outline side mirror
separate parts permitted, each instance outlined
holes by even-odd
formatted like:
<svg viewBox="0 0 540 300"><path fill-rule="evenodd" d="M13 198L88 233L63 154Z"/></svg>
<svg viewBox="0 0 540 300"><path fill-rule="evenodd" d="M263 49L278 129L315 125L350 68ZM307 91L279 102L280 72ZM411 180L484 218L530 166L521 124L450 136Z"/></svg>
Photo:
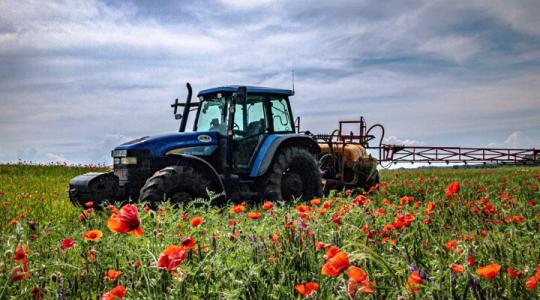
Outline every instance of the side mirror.
<svg viewBox="0 0 540 300"><path fill-rule="evenodd" d="M239 87L237 92L235 93L234 93L233 97L236 97L235 102L241 104L245 104L247 100L247 88L244 86L240 86L242 87Z"/></svg>

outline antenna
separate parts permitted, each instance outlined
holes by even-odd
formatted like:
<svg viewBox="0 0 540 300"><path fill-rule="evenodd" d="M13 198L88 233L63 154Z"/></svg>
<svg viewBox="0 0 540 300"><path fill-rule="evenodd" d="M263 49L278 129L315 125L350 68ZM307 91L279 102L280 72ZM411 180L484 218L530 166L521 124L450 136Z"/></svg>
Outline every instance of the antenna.
<svg viewBox="0 0 540 300"><path fill-rule="evenodd" d="M292 88L293 94L295 92L294 79L294 69L292 69Z"/></svg>

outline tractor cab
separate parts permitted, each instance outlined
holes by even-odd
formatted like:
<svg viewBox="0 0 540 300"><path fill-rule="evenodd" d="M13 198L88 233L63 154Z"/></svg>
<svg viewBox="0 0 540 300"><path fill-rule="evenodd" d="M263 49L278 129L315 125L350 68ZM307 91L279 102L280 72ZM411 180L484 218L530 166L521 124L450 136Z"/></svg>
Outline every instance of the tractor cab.
<svg viewBox="0 0 540 300"><path fill-rule="evenodd" d="M246 97L235 98L239 86L227 86L203 90L198 95L199 100L193 132L217 132L221 139L225 140L228 136L228 130L232 133L231 143L229 150L232 154L232 166L235 173L248 173L255 157L257 149L268 135L275 134L289 134L294 133L294 125L288 97L294 94L289 90L254 87L246 87Z"/></svg>

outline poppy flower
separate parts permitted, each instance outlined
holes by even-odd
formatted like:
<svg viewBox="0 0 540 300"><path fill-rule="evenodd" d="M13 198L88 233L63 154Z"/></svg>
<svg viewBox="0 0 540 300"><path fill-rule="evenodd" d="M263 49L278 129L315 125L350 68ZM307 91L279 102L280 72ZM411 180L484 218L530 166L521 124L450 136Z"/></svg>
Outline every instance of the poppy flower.
<svg viewBox="0 0 540 300"><path fill-rule="evenodd" d="M18 281L22 281L32 276L27 272L23 270L22 271L20 267L16 267L12 269L12 274L11 281L14 282Z"/></svg>
<svg viewBox="0 0 540 300"><path fill-rule="evenodd" d="M456 249L457 247L457 241L455 240L449 240L446 244L445 246L447 251L450 252Z"/></svg>
<svg viewBox="0 0 540 300"><path fill-rule="evenodd" d="M526 289L530 290L534 290L538 287L537 286L539 279L535 277L537 276L531 276L526 280L525 285Z"/></svg>
<svg viewBox="0 0 540 300"><path fill-rule="evenodd" d="M247 215L248 218L251 219L255 220L260 218L261 217L261 213L259 212L248 212Z"/></svg>
<svg viewBox="0 0 540 300"><path fill-rule="evenodd" d="M365 294L372 294L376 292L374 283L366 280L360 283L357 283L353 281L349 281L348 286L348 295L353 299L357 291Z"/></svg>
<svg viewBox="0 0 540 300"><path fill-rule="evenodd" d="M141 222L139 218L137 205L128 204L124 206L119 211L113 208L111 217L108 220L107 226L112 232L121 233L127 233L135 237L140 237L143 233L141 226L140 228Z"/></svg>
<svg viewBox="0 0 540 300"><path fill-rule="evenodd" d="M321 203L321 199L319 198L314 199L310 200L311 205L315 206L319 206Z"/></svg>
<svg viewBox="0 0 540 300"><path fill-rule="evenodd" d="M319 285L317 283L313 282L308 282L304 284L299 284L295 286L295 290L303 297L307 297L311 295L313 293L317 291Z"/></svg>
<svg viewBox="0 0 540 300"><path fill-rule="evenodd" d="M484 278L489 280L494 278L498 276L501 269L501 266L497 264L489 264L489 265L482 267L478 268L476 272L479 275Z"/></svg>
<svg viewBox="0 0 540 300"><path fill-rule="evenodd" d="M273 203L271 201L267 201L263 204L262 208L267 211L273 208Z"/></svg>
<svg viewBox="0 0 540 300"><path fill-rule="evenodd" d="M420 288L423 282L422 278L419 272L417 271L415 271L410 274L407 281L408 286L408 290L413 293L416 293L420 291Z"/></svg>
<svg viewBox="0 0 540 300"><path fill-rule="evenodd" d="M194 238L192 237L187 237L182 240L181 245L183 248L188 250L193 248L196 244Z"/></svg>
<svg viewBox="0 0 540 300"><path fill-rule="evenodd" d="M94 206L94 203L91 201L87 201L89 202L85 202L84 205L85 207L90 208Z"/></svg>
<svg viewBox="0 0 540 300"><path fill-rule="evenodd" d="M315 241L316 251L317 252L323 249L329 248L332 245L324 243L317 241Z"/></svg>
<svg viewBox="0 0 540 300"><path fill-rule="evenodd" d="M349 261L346 253L344 252L339 252L333 257L328 260L323 266L321 272L321 274L330 276L334 276L334 277L339 275L346 270L349 266Z"/></svg>
<svg viewBox="0 0 540 300"><path fill-rule="evenodd" d="M195 217L190 220L190 223L191 227L196 227L202 224L204 220L202 219L204 218L197 216L199 217Z"/></svg>
<svg viewBox="0 0 540 300"><path fill-rule="evenodd" d="M311 207L301 204L303 205L298 205L296 208L297 213L305 213L311 211Z"/></svg>
<svg viewBox="0 0 540 300"><path fill-rule="evenodd" d="M234 214L243 212L245 210L245 206L240 204L241 205L235 205L230 209L230 213Z"/></svg>
<svg viewBox="0 0 540 300"><path fill-rule="evenodd" d="M459 192L460 188L460 185L458 181L454 181L449 185L445 191L446 195L446 199L448 200L454 195Z"/></svg>
<svg viewBox="0 0 540 300"><path fill-rule="evenodd" d="M351 266L348 270L348 276L349 280L354 282L356 283L360 283L366 280L367 280L367 274L360 268L355 266Z"/></svg>
<svg viewBox="0 0 540 300"><path fill-rule="evenodd" d="M99 241L103 234L102 231L98 230L90 230L86 232L85 232L83 236L85 240L90 241L96 242Z"/></svg>
<svg viewBox="0 0 540 300"><path fill-rule="evenodd" d="M123 272L116 270L112 269L108 269L110 270L107 270L105 278L110 281L117 279L122 273Z"/></svg>
<svg viewBox="0 0 540 300"><path fill-rule="evenodd" d="M73 248L75 246L75 242L74 240L70 238L65 238L61 243L60 248L63 250Z"/></svg>
<svg viewBox="0 0 540 300"><path fill-rule="evenodd" d="M171 245L164 250L161 254L156 264L157 268L166 269L170 271L173 271L185 260L188 250L181 246Z"/></svg>
<svg viewBox="0 0 540 300"><path fill-rule="evenodd" d="M26 264L28 261L27 254L31 254L32 253L28 248L27 246L22 244L18 244L16 247L15 253L13 257L13 258L17 263L22 264Z"/></svg>
<svg viewBox="0 0 540 300"><path fill-rule="evenodd" d="M521 271L517 271L512 268L513 267L508 267L507 270L508 275L512 278L515 278L523 274Z"/></svg>
<svg viewBox="0 0 540 300"><path fill-rule="evenodd" d="M95 260L97 255L97 251L94 249L92 248L87 251L87 258L89 261L93 261Z"/></svg>
<svg viewBox="0 0 540 300"><path fill-rule="evenodd" d="M337 247L334 246L330 247L324 256L324 260L325 259L327 260L333 257L338 253L340 249Z"/></svg>
<svg viewBox="0 0 540 300"><path fill-rule="evenodd" d="M462 265L456 264L452 264L451 268L452 272L457 273L463 273L464 271L464 267Z"/></svg>
<svg viewBox="0 0 540 300"><path fill-rule="evenodd" d="M9 222L11 223L9 224L14 226L18 224L20 222L16 219L13 219Z"/></svg>
<svg viewBox="0 0 540 300"><path fill-rule="evenodd" d="M120 285L114 288L109 292L103 294L101 300L108 300L125 299L126 289L124 286Z"/></svg>

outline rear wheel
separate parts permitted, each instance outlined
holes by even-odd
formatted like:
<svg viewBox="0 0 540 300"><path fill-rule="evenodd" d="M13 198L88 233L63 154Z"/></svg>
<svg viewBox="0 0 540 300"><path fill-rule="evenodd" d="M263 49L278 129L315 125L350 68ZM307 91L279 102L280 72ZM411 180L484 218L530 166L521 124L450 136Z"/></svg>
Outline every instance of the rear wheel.
<svg viewBox="0 0 540 300"><path fill-rule="evenodd" d="M203 173L190 166L169 166L157 172L146 181L140 192L139 201L147 202L151 206L155 208L161 202L169 200L172 204L176 204L198 198L206 198L208 195L206 189L211 187L211 180Z"/></svg>
<svg viewBox="0 0 540 300"><path fill-rule="evenodd" d="M262 177L258 184L261 188L261 195L264 200L291 200L297 198L301 198L304 200L309 200L318 197L322 194L321 174L317 162L312 154L305 149L301 148L291 147L283 150L278 153L266 175Z"/></svg>

